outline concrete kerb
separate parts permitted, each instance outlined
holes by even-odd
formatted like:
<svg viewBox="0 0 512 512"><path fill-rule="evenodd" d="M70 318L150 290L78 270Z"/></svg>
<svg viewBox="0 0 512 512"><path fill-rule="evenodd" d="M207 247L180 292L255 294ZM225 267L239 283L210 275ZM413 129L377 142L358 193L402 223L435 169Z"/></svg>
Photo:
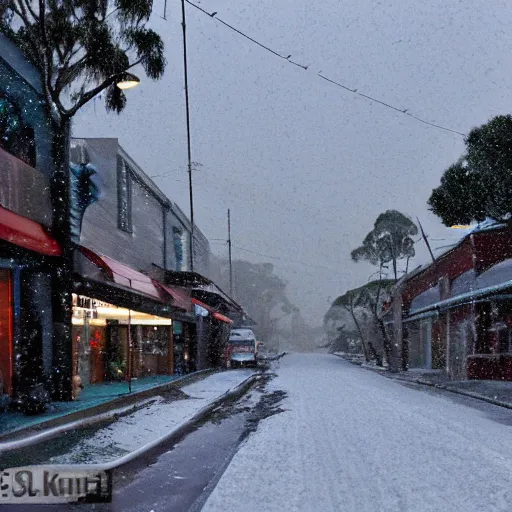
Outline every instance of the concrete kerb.
<svg viewBox="0 0 512 512"><path fill-rule="evenodd" d="M0 436L0 453L20 448L45 441L74 428L84 427L103 422L128 414L154 401L152 397L172 388L178 388L192 380L205 374L212 373L213 369L206 369L159 385L130 394L126 394L99 405L81 411L77 411L44 421L38 424L9 432ZM133 402L129 405L116 408L108 408L127 401ZM110 409L99 414L94 412L105 408ZM2 441L2 439L15 437L19 437L10 441ZM47 429L42 432L36 433L32 432L43 429ZM74 421L70 418L79 418Z"/></svg>
<svg viewBox="0 0 512 512"><path fill-rule="evenodd" d="M265 374L259 373L255 373L244 380L234 388L229 390L208 404L183 423L179 425L163 436L158 438L130 453L116 460L103 464L54 465L50 466L61 471L75 471L85 470L106 471L115 469L134 460L163 442L170 441L181 437L203 419L212 411L217 407L226 401L242 395L255 381L260 379ZM31 438L8 442L0 444L0 452L7 451L35 444ZM40 434L36 442L40 442L49 439L48 434L51 432L47 431ZM84 422L76 426L84 426ZM20 445L24 440L26 443ZM57 434L52 433L51 437Z"/></svg>
<svg viewBox="0 0 512 512"><path fill-rule="evenodd" d="M10 441L0 442L0 454L40 443L56 437L60 434L73 429L86 427L98 423L105 422L111 419L115 419L135 411L140 408L155 401L155 399L150 398L123 408L116 409L97 415L91 416L71 422L65 423L59 426L47 429L37 434Z"/></svg>
<svg viewBox="0 0 512 512"><path fill-rule="evenodd" d="M410 383L441 389L456 394L469 397L475 399L489 403L494 405L512 410L512 403L505 402L472 392L458 389L445 385L436 383L423 379L408 378L400 377L395 374L389 374L386 370L374 367L364 364L362 365L345 358L341 355L333 354L356 365L390 379L393 380Z"/></svg>

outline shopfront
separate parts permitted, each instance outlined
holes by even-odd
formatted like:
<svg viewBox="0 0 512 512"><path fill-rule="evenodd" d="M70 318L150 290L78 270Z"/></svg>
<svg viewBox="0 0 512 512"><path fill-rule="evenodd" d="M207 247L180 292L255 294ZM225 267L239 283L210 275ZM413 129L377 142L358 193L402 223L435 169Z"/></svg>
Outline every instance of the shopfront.
<svg viewBox="0 0 512 512"><path fill-rule="evenodd" d="M81 378L84 385L107 381L124 380L173 373L173 320L114 305L110 303L82 295L73 294L73 373Z"/></svg>
<svg viewBox="0 0 512 512"><path fill-rule="evenodd" d="M39 384L49 387L52 370L52 337L51 274L55 260L60 254L60 248L40 224L0 206L0 401L4 402L3 397L20 398L28 393L30 389Z"/></svg>
<svg viewBox="0 0 512 512"><path fill-rule="evenodd" d="M197 369L197 346L196 324L190 321L187 322L175 320L173 323L173 352L172 363L173 373L180 375L196 371Z"/></svg>

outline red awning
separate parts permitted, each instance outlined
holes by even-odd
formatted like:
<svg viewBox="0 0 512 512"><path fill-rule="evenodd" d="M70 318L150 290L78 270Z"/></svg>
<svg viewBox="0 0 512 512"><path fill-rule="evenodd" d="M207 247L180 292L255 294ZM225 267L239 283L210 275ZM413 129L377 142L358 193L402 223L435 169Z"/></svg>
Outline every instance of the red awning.
<svg viewBox="0 0 512 512"><path fill-rule="evenodd" d="M192 303L193 303L205 309L211 313L212 313L213 317L218 320L227 323L232 324L233 322L231 319L226 316L219 313L212 307L198 300L199 299L192 298Z"/></svg>
<svg viewBox="0 0 512 512"><path fill-rule="evenodd" d="M152 281L156 286L162 289L166 293L172 297L173 302L173 306L174 306L185 311L192 311L192 304L190 295L184 290L171 287L164 285L157 281Z"/></svg>
<svg viewBox="0 0 512 512"><path fill-rule="evenodd" d="M40 224L32 220L22 216L0 206L0 238L8 242L39 253L50 256L58 256L62 254L62 250L56 240L54 240Z"/></svg>
<svg viewBox="0 0 512 512"><path fill-rule="evenodd" d="M193 304L197 305L203 308L212 313L215 313L216 311L215 309L208 305L198 300L199 299L192 298L191 300Z"/></svg>
<svg viewBox="0 0 512 512"><path fill-rule="evenodd" d="M122 285L149 296L160 301L161 297L151 278L109 257L98 254L89 249L84 247L80 247L80 251L92 262L104 270L113 281L117 284Z"/></svg>
<svg viewBox="0 0 512 512"><path fill-rule="evenodd" d="M234 323L233 322L231 319L219 313L214 313L213 316L216 319L223 322L230 324Z"/></svg>

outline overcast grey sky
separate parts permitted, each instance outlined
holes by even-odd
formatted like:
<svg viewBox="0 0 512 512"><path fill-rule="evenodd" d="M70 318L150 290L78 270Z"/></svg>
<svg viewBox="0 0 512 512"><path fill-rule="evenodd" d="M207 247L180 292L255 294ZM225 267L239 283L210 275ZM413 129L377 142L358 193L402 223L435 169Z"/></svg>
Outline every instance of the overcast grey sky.
<svg viewBox="0 0 512 512"><path fill-rule="evenodd" d="M196 223L209 239L226 238L226 208L232 210L234 257L275 263L276 272L289 281L290 295L311 325L319 325L330 301L347 289L365 283L375 267L350 262L350 250L359 244L380 212L393 208L420 219L431 238L452 240L461 234L443 227L438 219L428 212L426 202L445 168L458 158L464 149L462 136L434 129L328 83L317 76L318 72L421 117L465 133L495 115L509 113L512 100L511 26L512 4L507 0L394 0L327 0L313 3L305 0L201 0L200 5L272 48L309 67L307 72L270 54L188 5L187 17L193 160L202 164L194 175ZM139 87L127 92L129 104L121 116L106 114L100 100L84 108L75 120L74 136L118 137L121 144L149 175L169 174L154 181L188 213L188 195L181 31L181 9L179 0L168 1L167 22L160 18L164 1L156 0L151 26L164 37L168 64L164 79L156 82L143 78ZM428 253L420 242L412 267L427 261ZM240 251L236 246L283 259L275 260ZM212 241L212 250L219 254L228 252L223 245ZM433 240L433 246L447 245L448 241Z"/></svg>

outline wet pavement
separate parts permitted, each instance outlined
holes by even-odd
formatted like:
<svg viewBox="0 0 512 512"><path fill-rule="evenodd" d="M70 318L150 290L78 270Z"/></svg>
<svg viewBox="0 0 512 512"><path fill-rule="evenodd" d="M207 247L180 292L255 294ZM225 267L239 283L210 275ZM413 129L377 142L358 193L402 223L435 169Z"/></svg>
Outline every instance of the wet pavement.
<svg viewBox="0 0 512 512"><path fill-rule="evenodd" d="M109 504L78 504L80 510L100 512L125 512L199 511L242 442L255 430L262 419L281 412L279 404L286 394L280 392L266 393L267 379L254 385L243 397L225 403L217 408L200 424L178 441L163 443L140 458L114 471L113 476L113 501ZM2 511L30 512L34 510L60 511L77 511L77 505L3 505ZM44 464L44 457L40 455L37 464Z"/></svg>

